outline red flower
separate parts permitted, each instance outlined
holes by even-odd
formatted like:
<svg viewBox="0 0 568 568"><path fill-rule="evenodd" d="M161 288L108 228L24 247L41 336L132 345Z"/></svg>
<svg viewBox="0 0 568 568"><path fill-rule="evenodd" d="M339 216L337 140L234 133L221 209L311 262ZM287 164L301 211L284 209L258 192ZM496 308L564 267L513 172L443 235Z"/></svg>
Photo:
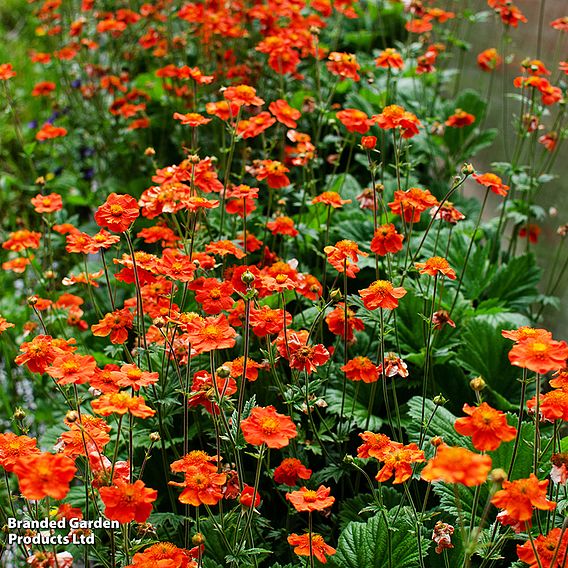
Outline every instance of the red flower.
<svg viewBox="0 0 568 568"><path fill-rule="evenodd" d="M61 210L63 206L62 199L60 195L55 193L50 194L46 195L39 194L30 200L36 212L41 213L52 213L56 211Z"/></svg>
<svg viewBox="0 0 568 568"><path fill-rule="evenodd" d="M198 353L202 353L220 349L232 348L235 344L236 331L230 326L225 315L222 314L215 317L213 316L205 318L193 329L189 331L187 337L193 349Z"/></svg>
<svg viewBox="0 0 568 568"><path fill-rule="evenodd" d="M499 508L506 510L508 516L518 521L529 521L532 517L534 508L541 510L549 511L555 509L556 503L547 500L547 488L549 480L539 481L537 477L531 473L529 478L503 482L503 489L497 492L491 500L492 504Z"/></svg>
<svg viewBox="0 0 568 568"><path fill-rule="evenodd" d="M306 468L298 458L286 458L281 463L274 471L274 481L280 484L284 484L292 487L297 485L298 479L302 479L306 480L310 478L312 473L312 470Z"/></svg>
<svg viewBox="0 0 568 568"><path fill-rule="evenodd" d="M331 507L335 501L334 497L330 495L331 489L322 485L316 490L311 490L303 487L298 490L286 494L286 499L291 502L295 509L299 512L309 512L325 510Z"/></svg>
<svg viewBox="0 0 568 568"><path fill-rule="evenodd" d="M46 369L47 374L54 378L58 384L62 385L69 384L82 384L88 382L94 375L96 368L96 360L91 356L83 356L73 353L66 353L56 357L51 366Z"/></svg>
<svg viewBox="0 0 568 568"><path fill-rule="evenodd" d="M556 341L552 339L540 338L529 338L520 341L514 345L509 354L509 359L512 364L519 367L525 368L540 374L544 374L564 367L568 358L568 344L564 341Z"/></svg>
<svg viewBox="0 0 568 568"><path fill-rule="evenodd" d="M358 356L351 360L341 367L341 370L344 371L348 379L354 381L362 381L365 383L372 383L378 381L379 377L379 372L377 367L369 358L362 356Z"/></svg>
<svg viewBox="0 0 568 568"><path fill-rule="evenodd" d="M484 402L478 406L474 407L464 403L463 410L469 417L458 418L454 425L457 432L463 435L472 437L472 443L477 450L486 451L494 451L500 446L501 442L508 442L515 438L517 432L516 428L508 425L506 415Z"/></svg>
<svg viewBox="0 0 568 568"><path fill-rule="evenodd" d="M475 122L476 118L475 116L460 109L456 109L455 113L448 118L445 122L446 126L456 128L461 128L469 126Z"/></svg>
<svg viewBox="0 0 568 568"><path fill-rule="evenodd" d="M297 128L297 121L301 116L301 112L293 108L283 99L279 99L269 104L269 111L274 115L277 120L289 128Z"/></svg>
<svg viewBox="0 0 568 568"><path fill-rule="evenodd" d="M336 52L331 52L328 57L327 68L333 74L342 78L348 78L358 82L360 78L358 72L361 66L357 63L356 56L353 54Z"/></svg>
<svg viewBox="0 0 568 568"><path fill-rule="evenodd" d="M95 220L98 225L111 231L121 233L126 231L132 224L139 215L139 207L137 201L129 195L119 195L115 193L111 193L108 197L105 203L98 208L95 214Z"/></svg>
<svg viewBox="0 0 568 568"><path fill-rule="evenodd" d="M360 290L359 292L366 308L372 310L379 308L392 310L398 306L398 300L403 297L407 293L405 289L401 287L394 288L391 282L381 280L377 280L371 284L368 288Z"/></svg>
<svg viewBox="0 0 568 568"><path fill-rule="evenodd" d="M63 499L69 491L69 485L77 470L73 460L61 454L41 453L35 453L20 457L13 467L13 472L17 475L21 493L26 499L39 500L49 496L57 500Z"/></svg>
<svg viewBox="0 0 568 568"><path fill-rule="evenodd" d="M118 485L110 487L101 487L99 490L100 496L105 506L104 514L108 519L117 521L123 524L133 521L140 523L144 523L148 518L152 510L152 503L157 499L158 491L146 487L143 481L138 480L134 483L122 483Z"/></svg>
<svg viewBox="0 0 568 568"><path fill-rule="evenodd" d="M294 553L300 556L308 556L313 555L317 560L323 564L327 563L327 557L335 554L336 550L325 543L324 539L320 534L314 533L311 534L311 544L310 541L310 534L306 533L302 535L293 533L288 536L287 540L290 545L294 547Z"/></svg>
<svg viewBox="0 0 568 568"><path fill-rule="evenodd" d="M223 497L222 488L225 484L227 480L226 474L216 473L216 467L206 468L199 465L195 465L184 468L184 483L170 482L171 485L185 488L179 497L181 503L198 507L203 504L210 505L216 505Z"/></svg>
<svg viewBox="0 0 568 568"><path fill-rule="evenodd" d="M389 207L394 214L403 216L406 223L418 223L420 220L421 213L438 204L438 200L429 192L431 191L413 187L406 191L398 190L394 192L394 201L388 204Z"/></svg>
<svg viewBox="0 0 568 568"><path fill-rule="evenodd" d="M288 416L277 413L273 406L266 407L256 407L252 409L249 417L241 421L241 427L245 440L252 445L258 445L265 444L270 448L279 449L288 445L290 439L295 438L297 434L296 426Z"/></svg>
<svg viewBox="0 0 568 568"><path fill-rule="evenodd" d="M494 193L498 195L505 196L509 190L509 186L502 183L502 179L498 176L492 173L486 173L484 174L473 174L473 179L478 183L485 186L489 189Z"/></svg>
<svg viewBox="0 0 568 568"><path fill-rule="evenodd" d="M442 257L437 256L428 259L425 263L415 263L415 266L421 274L427 274L433 277L437 276L440 274L447 277L452 280L456 279L456 273L450 266L447 260Z"/></svg>
<svg viewBox="0 0 568 568"><path fill-rule="evenodd" d="M397 128L401 128L401 136L404 138L410 138L416 135L421 124L415 115L407 111L403 108L397 105L391 105L384 108L382 113L373 116L372 118L380 128L385 130Z"/></svg>
<svg viewBox="0 0 568 568"><path fill-rule="evenodd" d="M292 237L296 237L300 232L294 227L294 221L290 217L284 216L278 216L273 220L267 223L266 226L270 231L274 235L286 235Z"/></svg>
<svg viewBox="0 0 568 568"><path fill-rule="evenodd" d="M191 127L198 127L202 125L208 124L213 119L206 118L201 115L197 113L191 113L183 114L176 112L172 115L174 119L179 120L182 125L187 125Z"/></svg>
<svg viewBox="0 0 568 568"><path fill-rule="evenodd" d="M360 270L357 264L360 256L366 257L369 254L361 251L356 243L350 240L343 240L338 242L333 246L327 246L323 248L328 258L329 263L340 273L346 272L348 277L355 278L356 273Z"/></svg>
<svg viewBox="0 0 568 568"><path fill-rule="evenodd" d="M480 53L477 57L477 62L480 68L484 71L489 72L493 71L499 67L502 63L502 57L500 56L495 48L489 48Z"/></svg>
<svg viewBox="0 0 568 568"><path fill-rule="evenodd" d="M392 48L387 48L381 52L379 56L375 59L375 63L377 67L387 68L394 69L402 69L404 66L404 62L401 55L396 49Z"/></svg>
<svg viewBox="0 0 568 568"><path fill-rule="evenodd" d="M43 141L60 137L63 137L67 135L67 130L62 127L56 127L49 123L45 123L41 128L36 134L35 138L39 141Z"/></svg>
<svg viewBox="0 0 568 568"><path fill-rule="evenodd" d="M340 111L336 113L336 116L341 123L346 127L349 132L356 132L364 135L370 129L372 122L367 115L367 114L360 110L351 108Z"/></svg>
<svg viewBox="0 0 568 568"><path fill-rule="evenodd" d="M439 446L435 457L431 459L421 473L421 477L425 480L430 482L441 481L448 483L456 483L465 485L469 487L480 485L486 481L488 473L491 469L492 459L487 455L480 455L461 447L453 447L442 445Z"/></svg>
<svg viewBox="0 0 568 568"><path fill-rule="evenodd" d="M257 490L253 487L245 484L239 498L239 502L246 507L251 508L253 505L253 495L254 497L254 506L255 508L259 506L261 501L261 497Z"/></svg>
<svg viewBox="0 0 568 568"><path fill-rule="evenodd" d="M393 484L399 484L404 482L412 476L412 464L426 462L423 450L422 452L415 443L404 445L397 443L392 443L382 454L378 461L385 463L376 476L377 481L382 483L388 480L394 475Z"/></svg>
<svg viewBox="0 0 568 568"><path fill-rule="evenodd" d="M345 303L338 303L334 309L326 316L325 320L328 325L330 331L334 334L345 338L345 333L347 330L347 339L350 343L354 338L354 330L362 331L365 327L363 321L355 316L355 312L349 308L345 309ZM345 324L345 312L347 312L347 327Z"/></svg>
<svg viewBox="0 0 568 568"><path fill-rule="evenodd" d="M115 311L111 313L107 313L99 323L91 326L91 330L94 336L105 337L110 335L110 339L113 344L122 344L126 342L128 338L128 329L133 328L133 314L126 308Z"/></svg>
<svg viewBox="0 0 568 568"><path fill-rule="evenodd" d="M522 545L517 545L517 554L520 560L529 565L529 568L562 568L566 558L568 545L568 533L557 527L552 529L546 536L540 534L534 541L528 540Z"/></svg>
<svg viewBox="0 0 568 568"><path fill-rule="evenodd" d="M404 236L398 233L395 227L391 222L377 227L372 240L370 248L372 252L381 256L385 256L389 253L395 253L403 249L403 244Z"/></svg>

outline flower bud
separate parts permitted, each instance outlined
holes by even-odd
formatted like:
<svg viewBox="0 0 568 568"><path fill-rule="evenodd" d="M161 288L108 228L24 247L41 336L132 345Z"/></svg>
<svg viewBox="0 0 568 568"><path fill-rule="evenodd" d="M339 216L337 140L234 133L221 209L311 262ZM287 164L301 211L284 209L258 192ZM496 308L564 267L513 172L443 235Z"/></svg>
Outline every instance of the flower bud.
<svg viewBox="0 0 568 568"><path fill-rule="evenodd" d="M30 307L32 307L36 305L38 301L38 300L37 296L31 296L27 298L27 302Z"/></svg>
<svg viewBox="0 0 568 568"><path fill-rule="evenodd" d="M230 369L226 366L225 365L218 367L216 370L216 374L219 378L224 379L228 378L230 375Z"/></svg>
<svg viewBox="0 0 568 568"><path fill-rule="evenodd" d="M26 413L21 407L17 407L14 412L13 415L13 419L17 421L23 421L26 417Z"/></svg>
<svg viewBox="0 0 568 568"><path fill-rule="evenodd" d="M152 443L156 443L160 441L161 439L161 437L159 433L157 432L151 432L149 436L150 440Z"/></svg>
<svg viewBox="0 0 568 568"><path fill-rule="evenodd" d="M339 302L342 298L342 294L340 290L338 289L332 289L330 293L330 299L335 302Z"/></svg>
<svg viewBox="0 0 568 568"><path fill-rule="evenodd" d="M144 152L144 155L147 156L154 156L156 153L155 149L152 147L147 147Z"/></svg>
<svg viewBox="0 0 568 568"><path fill-rule="evenodd" d="M203 534L201 533L196 533L192 538L192 544L195 546L199 546L205 544L205 538Z"/></svg>
<svg viewBox="0 0 568 568"><path fill-rule="evenodd" d="M490 478L493 483L501 484L505 481L507 480L507 473L501 468L495 468L497 469L493 469L490 473Z"/></svg>
<svg viewBox="0 0 568 568"><path fill-rule="evenodd" d="M463 175L467 176L472 175L475 171L473 165L469 163L464 163L464 164L461 171Z"/></svg>
<svg viewBox="0 0 568 568"><path fill-rule="evenodd" d="M485 380L481 377L477 377L473 379L469 382L471 389L477 392L481 392L486 386L486 384Z"/></svg>
<svg viewBox="0 0 568 568"><path fill-rule="evenodd" d="M69 423L74 423L78 421L79 419L79 414L76 410L71 410L67 412L65 417L65 421Z"/></svg>
<svg viewBox="0 0 568 568"><path fill-rule="evenodd" d="M361 139L361 145L364 149L371 150L375 148L376 147L377 139L375 136L363 136Z"/></svg>
<svg viewBox="0 0 568 568"><path fill-rule="evenodd" d="M444 406L448 401L441 393L433 398L433 402L438 406Z"/></svg>
<svg viewBox="0 0 568 568"><path fill-rule="evenodd" d="M254 275L251 271L247 270L246 269L241 276L241 280L247 287L254 283L255 279Z"/></svg>
<svg viewBox="0 0 568 568"><path fill-rule="evenodd" d="M40 177L37 177L34 183L37 185L42 186L46 184L46 181L44 177L42 176L38 176Z"/></svg>
<svg viewBox="0 0 568 568"><path fill-rule="evenodd" d="M430 444L434 447L436 447L436 448L440 446L444 443L443 440L444 439L440 436L435 436L430 440Z"/></svg>

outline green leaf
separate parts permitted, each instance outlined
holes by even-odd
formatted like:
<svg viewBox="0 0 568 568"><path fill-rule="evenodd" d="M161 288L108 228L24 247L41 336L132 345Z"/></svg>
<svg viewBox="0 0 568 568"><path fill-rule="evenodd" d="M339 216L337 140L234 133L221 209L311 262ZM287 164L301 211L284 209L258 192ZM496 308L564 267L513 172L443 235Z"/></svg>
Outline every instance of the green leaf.
<svg viewBox="0 0 568 568"><path fill-rule="evenodd" d="M347 392L345 398L343 412L344 415L350 416L353 408L352 419L359 428L374 431L378 431L381 427L383 422L382 419L374 415L369 415L367 405L358 401L354 401L353 397ZM341 411L342 392L335 389L328 389L325 399L328 404L327 411L333 414L340 415Z"/></svg>
<svg viewBox="0 0 568 568"><path fill-rule="evenodd" d="M434 436L441 436L446 444L452 446L462 446L473 451L473 447L469 438L464 437L457 433L454 427L456 416L444 407L436 406L433 401L429 399L425 399L425 405L424 418L425 422L429 424L426 434L426 438ZM420 438L420 432L422 416L422 397L414 396L408 403L410 420L406 428L411 442L418 443Z"/></svg>
<svg viewBox="0 0 568 568"><path fill-rule="evenodd" d="M386 515L377 515L365 523L357 522L350 522L339 537L336 554L330 558L330 564L332 568L392 568L414 568L419 566L419 555L414 524L409 518L409 514L404 507L396 520L387 518ZM422 552L425 553L429 543L422 539Z"/></svg>

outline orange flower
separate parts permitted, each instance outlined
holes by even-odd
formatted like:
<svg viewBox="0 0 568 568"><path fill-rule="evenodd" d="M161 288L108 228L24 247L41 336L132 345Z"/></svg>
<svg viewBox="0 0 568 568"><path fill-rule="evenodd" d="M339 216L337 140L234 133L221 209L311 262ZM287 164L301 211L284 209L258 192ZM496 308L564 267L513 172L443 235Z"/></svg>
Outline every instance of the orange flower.
<svg viewBox="0 0 568 568"><path fill-rule="evenodd" d="M293 533L288 536L287 540L290 545L294 547L294 553L300 556L309 556L312 554L317 560L323 564L327 563L327 557L335 554L336 550L325 543L324 539L319 533L311 533L311 546L310 543L310 534L306 533L302 535Z"/></svg>
<svg viewBox="0 0 568 568"><path fill-rule="evenodd" d="M445 122L445 126L456 128L461 128L469 126L475 122L476 118L475 116L460 109L456 109L455 113L448 118Z"/></svg>
<svg viewBox="0 0 568 568"><path fill-rule="evenodd" d="M381 52L379 56L375 59L375 63L377 67L387 68L394 69L402 69L404 66L404 62L401 55L396 49L392 48L387 48Z"/></svg>
<svg viewBox="0 0 568 568"><path fill-rule="evenodd" d="M527 338L516 343L509 353L509 359L511 363L516 366L528 369L536 373L543 374L563 368L566 364L568 357L568 344L564 341L556 341L552 339L540 338Z"/></svg>
<svg viewBox="0 0 568 568"><path fill-rule="evenodd" d="M195 291L195 299L202 307L205 313L215 315L219 314L223 310L229 310L235 302L231 296L234 292L234 288L231 282L221 282L214 278L202 278L192 281L189 288Z"/></svg>
<svg viewBox="0 0 568 568"><path fill-rule="evenodd" d="M141 387L146 387L156 383L159 378L159 373L155 372L145 372L140 369L135 364L125 364L120 367L120 370L115 371L111 371L111 376L117 385L124 388L129 387L136 391L139 391Z"/></svg>
<svg viewBox="0 0 568 568"><path fill-rule="evenodd" d="M552 422L559 419L564 421L568 420L568 391L561 389L554 389L546 393L539 395L539 412L540 414L539 419L544 419ZM533 399L527 401L527 407L532 411L536 411L536 397L531 398Z"/></svg>
<svg viewBox="0 0 568 568"><path fill-rule="evenodd" d="M326 316L325 320L329 328L330 332L341 337L345 337L345 333L347 330L347 339L350 343L354 338L354 330L363 331L365 327L363 321L359 318L355 317L355 312L349 308L345 309L345 304L341 302ZM345 324L345 315L347 315L347 327Z"/></svg>
<svg viewBox="0 0 568 568"><path fill-rule="evenodd" d="M284 99L279 99L269 104L269 111L274 115L277 120L289 128L297 128L297 121L301 116L301 112L290 106Z"/></svg>
<svg viewBox="0 0 568 568"><path fill-rule="evenodd" d="M341 367L341 370L345 372L347 379L354 381L362 381L365 383L372 383L378 381L379 377L378 367L368 358L363 356L358 356L351 360Z"/></svg>
<svg viewBox="0 0 568 568"><path fill-rule="evenodd" d="M183 254L176 250L174 251L168 249L163 252L162 258L159 261L158 267L159 272L172 279L181 282L188 282L192 280L196 267L189 256Z"/></svg>
<svg viewBox="0 0 568 568"><path fill-rule="evenodd" d="M432 30L433 26L430 20L430 16L427 15L423 18L416 18L409 21L405 23L405 29L411 33L421 34L428 32Z"/></svg>
<svg viewBox="0 0 568 568"><path fill-rule="evenodd" d="M67 130L62 127L56 127L49 123L45 123L41 128L36 134L35 138L39 141L43 141L60 137L63 137L67 135Z"/></svg>
<svg viewBox="0 0 568 568"><path fill-rule="evenodd" d="M208 124L213 119L203 117L201 114L195 113L191 113L183 114L176 112L172 115L175 120L179 120L182 125L187 125L193 127L198 127L202 125Z"/></svg>
<svg viewBox="0 0 568 568"><path fill-rule="evenodd" d="M235 344L236 331L230 326L225 315L222 314L215 317L213 316L205 318L196 325L194 329L190 330L187 337L193 349L198 353L202 353L220 349L232 348Z"/></svg>
<svg viewBox="0 0 568 568"><path fill-rule="evenodd" d="M552 334L548 330L539 328L532 328L528 326L522 326L515 330L502 330L502 336L513 341L518 342L524 339L535 339L541 340L546 342L552 338Z"/></svg>
<svg viewBox="0 0 568 568"><path fill-rule="evenodd" d="M358 109L350 108L337 112L336 115L337 119L346 127L349 132L356 132L364 135L370 129L372 122L369 118L366 113Z"/></svg>
<svg viewBox="0 0 568 568"><path fill-rule="evenodd" d="M35 249L39 248L41 233L27 230L19 230L9 234L9 238L2 244L2 248L12 251L17 252L31 248Z"/></svg>
<svg viewBox="0 0 568 568"><path fill-rule="evenodd" d="M57 448L64 454L70 457L74 458L79 455L86 455L93 454L97 456L103 452L104 448L110 441L110 426L101 418L95 417L82 413L81 419L72 423L66 422L71 431L62 433L58 441Z"/></svg>
<svg viewBox="0 0 568 568"><path fill-rule="evenodd" d="M503 489L497 492L490 501L497 507L505 510L510 517L518 521L528 521L532 518L533 508L549 511L555 509L557 504L546 499L549 480L539 481L537 477L531 473L529 478L503 482Z"/></svg>
<svg viewBox="0 0 568 568"><path fill-rule="evenodd" d="M557 527L552 529L546 536L540 534L536 539L528 540L522 545L517 545L517 554L520 560L525 563L531 568L562 568L565 563L568 545L568 532Z"/></svg>
<svg viewBox="0 0 568 568"><path fill-rule="evenodd" d="M29 456L41 453L37 446L37 439L26 436L19 436L11 432L0 433L0 465L8 472L13 471L14 466L20 458L25 460Z"/></svg>
<svg viewBox="0 0 568 568"><path fill-rule="evenodd" d="M429 482L442 481L449 483L459 483L470 487L484 483L491 468L492 460L488 455L480 455L461 447L453 447L443 445L439 446L435 457L431 459L421 473L421 478Z"/></svg>
<svg viewBox="0 0 568 568"><path fill-rule="evenodd" d="M45 96L49 95L53 91L54 91L56 87L55 83L48 81L43 81L35 84L32 90L31 95L35 97Z"/></svg>
<svg viewBox="0 0 568 568"><path fill-rule="evenodd" d="M486 173L484 174L473 174L473 179L478 183L485 186L497 195L506 196L510 187L502 183L502 179L495 174L491 173Z"/></svg>
<svg viewBox="0 0 568 568"><path fill-rule="evenodd" d="M300 232L295 228L293 219L289 217L285 216L279 216L266 224L267 229L274 235L286 235L292 237L296 237Z"/></svg>
<svg viewBox="0 0 568 568"><path fill-rule="evenodd" d="M388 204L392 212L397 215L403 216L407 223L418 223L422 212L438 204L438 200L432 195L430 191L412 187L406 191L396 190L394 196L394 201Z"/></svg>
<svg viewBox="0 0 568 568"><path fill-rule="evenodd" d="M393 446L394 442L392 442L388 436L380 433L373 433L369 431L362 432L364 433L359 433L359 437L361 437L364 443L358 447L357 456L364 459L374 458L380 460L385 453Z"/></svg>
<svg viewBox="0 0 568 568"><path fill-rule="evenodd" d="M298 479L302 479L306 480L310 478L312 473L312 470L306 468L298 458L286 458L281 463L274 471L274 481L277 483L286 485L292 487L297 485Z"/></svg>
<svg viewBox="0 0 568 568"><path fill-rule="evenodd" d="M103 205L98 208L94 216L96 223L101 227L106 228L113 232L121 233L126 231L132 224L139 215L139 207L137 201L129 195L119 195L115 193L111 193Z"/></svg>
<svg viewBox="0 0 568 568"><path fill-rule="evenodd" d="M239 248L232 242L228 240L222 240L220 241L211 242L207 244L205 249L207 253L211 253L219 255L223 257L230 255L234 256L238 259L242 259L246 256L243 250Z"/></svg>
<svg viewBox="0 0 568 568"><path fill-rule="evenodd" d="M317 367L324 365L330 359L330 353L322 344L308 345L291 337L288 344L289 354L289 364L291 368L305 371L309 374L313 373Z"/></svg>
<svg viewBox="0 0 568 568"><path fill-rule="evenodd" d="M281 162L273 160L264 160L260 161L256 160L253 164L254 175L257 180L261 181L266 179L267 183L270 188L277 189L290 185L290 181L286 174L290 170L281 163Z"/></svg>
<svg viewBox="0 0 568 568"><path fill-rule="evenodd" d="M385 256L389 253L395 253L403 249L403 244L404 236L398 233L395 227L391 222L377 227L370 245L371 251L381 256Z"/></svg>
<svg viewBox="0 0 568 568"><path fill-rule="evenodd" d="M246 85L238 85L229 87L223 90L223 95L225 99L231 103L240 107L244 105L261 106L263 105L265 101L257 96L256 95L256 91L253 87Z"/></svg>
<svg viewBox="0 0 568 568"><path fill-rule="evenodd" d="M168 542L159 542L147 548L142 552L137 552L132 559L132 563L125 568L193 568L190 558L189 551L179 548L173 544Z"/></svg>
<svg viewBox="0 0 568 568"><path fill-rule="evenodd" d="M412 476L412 464L426 462L423 450L419 449L417 445L413 443L406 445L396 443L392 443L378 459L385 464L379 471L376 476L376 480L382 483L388 480L394 475L393 484L399 484L404 482Z"/></svg>
<svg viewBox="0 0 568 568"><path fill-rule="evenodd" d="M60 195L55 193L50 193L52 194L46 195L39 194L30 200L36 212L41 213L52 213L56 211L61 210L63 206L62 199Z"/></svg>
<svg viewBox="0 0 568 568"><path fill-rule="evenodd" d="M326 205L335 209L340 208L345 204L351 203L350 199L346 200L342 199L338 192L330 191L326 191L312 199L312 204L321 203Z"/></svg>
<svg viewBox="0 0 568 568"><path fill-rule="evenodd" d="M256 137L273 125L276 121L276 119L272 117L270 113L265 111L246 120L239 121L236 128L236 134L244 139Z"/></svg>
<svg viewBox="0 0 568 568"><path fill-rule="evenodd" d="M13 465L13 472L17 475L21 493L26 499L39 500L48 496L58 500L63 499L69 491L69 485L77 470L73 460L61 454L41 453L33 453L22 457Z"/></svg>
<svg viewBox="0 0 568 568"><path fill-rule="evenodd" d="M133 397L129 394L125 392L117 393L106 393L91 402L91 406L94 412L102 416L108 416L114 413L121 415L128 413L132 415L143 419L153 416L156 411L147 406L142 397Z"/></svg>
<svg viewBox="0 0 568 568"><path fill-rule="evenodd" d="M508 425L506 415L484 402L478 406L474 407L464 403L463 410L469 417L458 418L454 425L457 432L465 436L471 436L473 445L477 450L486 451L491 451L495 450L500 446L501 442L508 442L515 438L517 432L516 428Z"/></svg>
<svg viewBox="0 0 568 568"><path fill-rule="evenodd" d="M325 510L331 507L335 501L334 497L330 495L331 489L322 485L316 490L311 490L303 487L298 490L286 494L286 499L291 502L295 509L299 512L309 512Z"/></svg>
<svg viewBox="0 0 568 568"><path fill-rule="evenodd" d="M67 353L57 356L51 366L46 369L47 374L54 378L58 384L62 385L69 384L82 384L90 381L95 372L96 366L96 360L91 356L84 356L73 353Z"/></svg>
<svg viewBox="0 0 568 568"><path fill-rule="evenodd" d="M289 326L292 322L292 315L281 309L273 309L266 305L262 305L259 309L251 309L250 320L250 325L254 334L258 337L264 337L271 334L278 333L283 329L284 325Z"/></svg>
<svg viewBox="0 0 568 568"><path fill-rule="evenodd" d="M381 129L387 130L397 128L401 128L401 136L404 138L410 138L416 135L421 124L415 115L407 111L403 108L397 105L389 105L383 109L382 113L373 116L372 119Z"/></svg>
<svg viewBox="0 0 568 568"><path fill-rule="evenodd" d="M253 506L253 495L254 497L254 506L255 508L259 506L261 501L261 497L257 490L253 487L248 485L244 485L239 497L239 502L244 506L250 508Z"/></svg>
<svg viewBox="0 0 568 568"><path fill-rule="evenodd" d="M15 324L12 323L6 320L4 317L0 316L0 334L1 334L10 328L15 327Z"/></svg>
<svg viewBox="0 0 568 568"><path fill-rule="evenodd" d="M0 65L0 80L2 81L6 81L10 79L15 76L16 76L16 72L14 71L11 63L3 63L1 64Z"/></svg>
<svg viewBox="0 0 568 568"><path fill-rule="evenodd" d="M288 445L290 439L296 437L297 433L296 427L292 421L288 416L277 413L273 406L266 407L256 407L252 409L249 417L241 421L241 427L245 440L252 445L258 445L265 444L270 448L279 449Z"/></svg>
<svg viewBox="0 0 568 568"><path fill-rule="evenodd" d="M437 256L428 259L425 263L415 263L415 266L421 274L426 274L435 277L441 274L453 280L456 279L456 273L450 266L447 260L442 257Z"/></svg>
<svg viewBox="0 0 568 568"><path fill-rule="evenodd" d="M356 56L353 54L336 52L331 52L328 57L327 68L333 74L341 77L341 80L348 78L358 82L360 78L358 72L361 66L357 63Z"/></svg>
<svg viewBox="0 0 568 568"><path fill-rule="evenodd" d="M94 336L105 337L110 335L110 341L114 344L122 344L126 342L128 338L128 329L133 328L133 314L126 308L115 311L111 313L107 313L99 323L91 326L91 330Z"/></svg>
<svg viewBox="0 0 568 568"><path fill-rule="evenodd" d="M212 470L197 466L190 466L184 469L184 483L170 482L171 485L185 488L178 498L181 503L198 507L203 504L210 505L216 505L223 497L222 489L227 480L226 474L222 474L216 473L216 467Z"/></svg>
<svg viewBox="0 0 568 568"><path fill-rule="evenodd" d="M123 483L110 487L101 487L99 490L100 496L105 506L104 514L108 519L117 521L122 524L128 523L132 521L143 523L148 519L152 510L152 503L156 500L158 493L156 490L146 487L143 481L138 480L134 483Z"/></svg>
<svg viewBox="0 0 568 568"><path fill-rule="evenodd" d="M193 467L199 468L205 471L213 472L217 472L217 466L212 463L217 461L217 457L210 456L205 452L201 450L194 450L185 455L180 459L171 464L171 470L174 472L184 472L189 470Z"/></svg>
<svg viewBox="0 0 568 568"><path fill-rule="evenodd" d="M52 337L48 335L38 335L29 342L24 342L20 347L21 354L15 358L16 364L20 365L25 364L30 371L34 373L44 373L46 369L55 359L59 355L72 350L69 344L59 342L55 343Z"/></svg>
<svg viewBox="0 0 568 568"><path fill-rule="evenodd" d="M401 287L394 288L391 282L381 280L377 280L371 284L368 288L359 290L360 295L366 308L372 310L379 308L394 310L398 305L398 300L406 295L407 291Z"/></svg>
<svg viewBox="0 0 568 568"><path fill-rule="evenodd" d="M355 278L356 274L360 270L357 264L360 256L366 257L369 254L361 251L356 243L350 240L343 240L338 242L333 246L327 246L323 248L328 258L328 262L340 273L346 272L348 277Z"/></svg>

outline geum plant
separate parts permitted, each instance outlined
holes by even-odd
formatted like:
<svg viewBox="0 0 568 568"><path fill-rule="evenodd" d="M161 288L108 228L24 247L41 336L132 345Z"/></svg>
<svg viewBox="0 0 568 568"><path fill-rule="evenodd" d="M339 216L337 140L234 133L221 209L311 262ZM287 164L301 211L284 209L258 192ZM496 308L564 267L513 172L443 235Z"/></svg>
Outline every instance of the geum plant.
<svg viewBox="0 0 568 568"><path fill-rule="evenodd" d="M538 292L541 272L532 253L545 212L536 203L565 138L566 62L515 59L513 38L525 15L513 3L490 0L488 11L446 10L429 2L282 1L174 3L64 2L48 0L29 5L36 34L29 62L1 63L5 130L13 134L3 152L4 255L2 281L3 425L0 452L6 566L61 567L75 566L189 568L315 566L326 562L337 568L565 566L568 553L567 506L568 448L563 433L568 414L568 345L540 327L566 269L563 225L550 282ZM473 166L478 151L500 143L498 129L488 127L488 101L500 82L507 105L504 127L516 136L509 160L484 168ZM502 43L473 56L463 39L480 25L493 26ZM488 76L483 95L460 87L461 72L476 63ZM556 33L560 47L568 29L566 17L542 28L539 35ZM23 82L28 72L42 79L29 90ZM45 532L38 522L46 519L61 522Z"/></svg>

